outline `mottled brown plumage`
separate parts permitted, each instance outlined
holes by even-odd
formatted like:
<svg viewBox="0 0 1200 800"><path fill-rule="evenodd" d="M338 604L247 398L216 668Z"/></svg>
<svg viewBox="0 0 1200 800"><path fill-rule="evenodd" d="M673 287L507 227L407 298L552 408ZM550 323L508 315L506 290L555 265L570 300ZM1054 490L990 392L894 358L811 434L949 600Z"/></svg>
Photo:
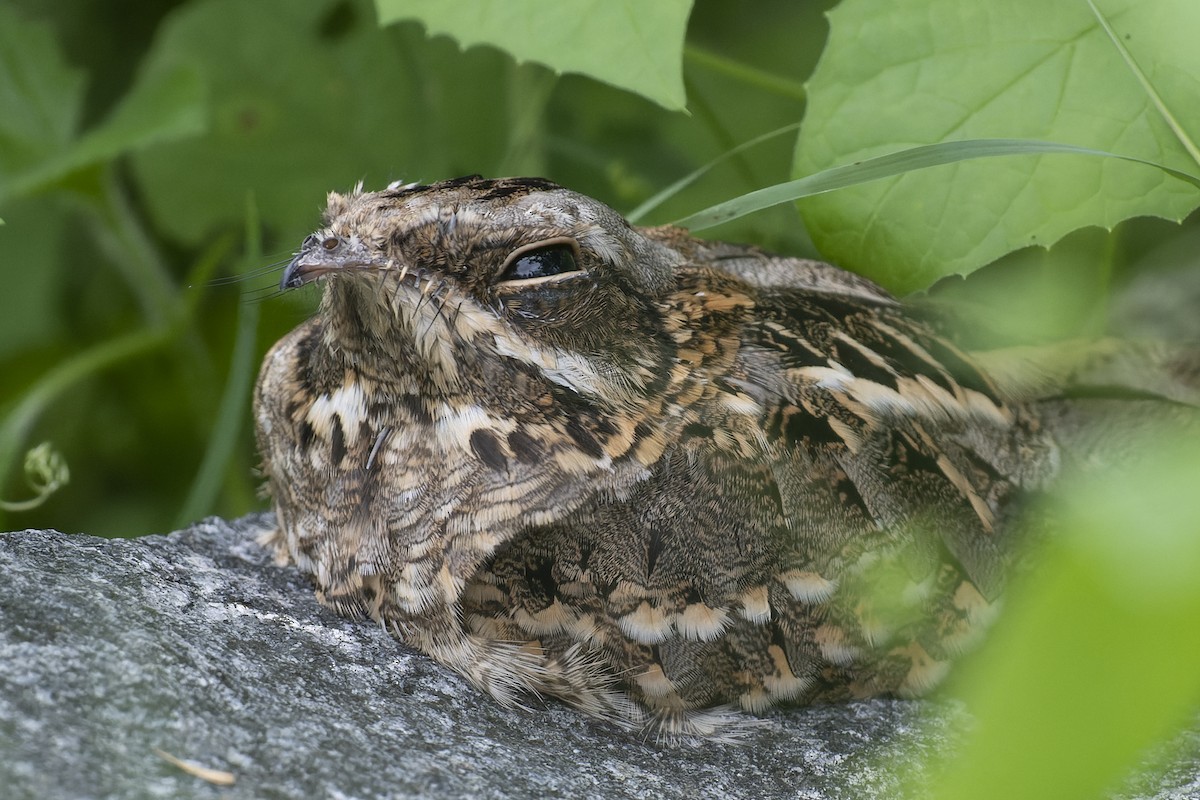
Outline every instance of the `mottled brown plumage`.
<svg viewBox="0 0 1200 800"><path fill-rule="evenodd" d="M601 203L538 179L467 179L330 197L325 227L307 239L283 278L285 288L324 279L320 313L276 344L266 359L255 395L258 438L279 523L270 540L284 557L314 576L322 600L344 613L380 618L400 637L508 704L529 693L560 698L592 715L673 735L711 734L740 709L895 693L912 696L933 686L991 618L1012 557L1021 497L1044 486L1059 471L1059 445L1032 402L1046 387L1004 388L874 284L825 264L773 256L752 248L699 241L676 228L635 229Z"/></svg>

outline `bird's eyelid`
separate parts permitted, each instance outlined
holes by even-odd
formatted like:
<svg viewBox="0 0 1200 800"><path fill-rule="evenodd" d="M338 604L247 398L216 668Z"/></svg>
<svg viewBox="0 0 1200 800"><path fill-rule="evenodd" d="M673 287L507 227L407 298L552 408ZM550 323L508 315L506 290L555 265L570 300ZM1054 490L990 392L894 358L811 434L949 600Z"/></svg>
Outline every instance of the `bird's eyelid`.
<svg viewBox="0 0 1200 800"><path fill-rule="evenodd" d="M581 257L581 248L578 241L574 238L569 236L558 236L522 245L510 252L498 270L497 275L502 275L512 263L527 253L537 250L558 245L567 245L572 249L574 258L578 262Z"/></svg>
<svg viewBox="0 0 1200 800"><path fill-rule="evenodd" d="M571 281L587 275L587 270L579 266L581 249L576 239L568 236L560 236L541 240L521 246L512 251L501 265L493 280L494 289L503 293L525 290L535 286L543 286Z"/></svg>

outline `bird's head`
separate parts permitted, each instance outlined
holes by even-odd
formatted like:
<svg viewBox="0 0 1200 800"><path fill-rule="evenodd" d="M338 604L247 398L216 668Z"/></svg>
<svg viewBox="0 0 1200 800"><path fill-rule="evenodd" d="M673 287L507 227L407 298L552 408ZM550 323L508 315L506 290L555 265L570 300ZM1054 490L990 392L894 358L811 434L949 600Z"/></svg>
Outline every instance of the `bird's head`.
<svg viewBox="0 0 1200 800"><path fill-rule="evenodd" d="M281 278L284 290L319 280L325 283L321 309L327 328L327 340L350 359L386 365L424 377L431 391L444 395L489 393L501 375L517 373L550 381L584 397L618 405L636 401L668 369L673 343L664 331L662 299L675 288L674 267L680 258L674 250L641 234L605 204L539 179L485 179L470 177L435 184L393 186L384 191L330 194L324 227L309 236Z"/></svg>

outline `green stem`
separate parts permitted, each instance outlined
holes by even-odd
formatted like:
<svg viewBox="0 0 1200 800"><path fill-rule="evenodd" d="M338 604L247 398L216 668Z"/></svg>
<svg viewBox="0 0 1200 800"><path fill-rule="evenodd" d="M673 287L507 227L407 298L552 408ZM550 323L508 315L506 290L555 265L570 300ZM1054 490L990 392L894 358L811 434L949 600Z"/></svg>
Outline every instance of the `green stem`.
<svg viewBox="0 0 1200 800"><path fill-rule="evenodd" d="M122 361L159 348L171 340L175 332L170 328L161 327L130 333L102 343L82 352L52 368L38 380L9 413L0 426L0 486L6 485L23 443L38 418L61 394L84 378Z"/></svg>
<svg viewBox="0 0 1200 800"><path fill-rule="evenodd" d="M631 223L637 223L649 213L720 164L732 157L739 155L745 151L780 135L798 130L801 123L796 122L779 128L751 139L725 151L719 156L703 165L664 189L645 201L632 211L625 215Z"/></svg>
<svg viewBox="0 0 1200 800"><path fill-rule="evenodd" d="M0 500L0 510L9 513L23 512L35 509L44 503L46 499L61 487L53 486L41 490L35 497L22 501L10 501Z"/></svg>
<svg viewBox="0 0 1200 800"><path fill-rule="evenodd" d="M221 398L216 421L202 461L174 527L179 529L210 512L220 491L225 469L234 454L246 409L254 367L255 347L260 305L253 303L242 303L239 308L235 341L229 376Z"/></svg>
<svg viewBox="0 0 1200 800"><path fill-rule="evenodd" d="M223 482L223 476L235 452L243 422L252 379L260 306L256 303L241 303L238 310L237 327L228 378L218 407L215 424L208 438L208 445L187 497L176 519L175 528L181 528L210 512L214 506ZM246 237L245 263L254 264L262 262L261 226L255 201L253 195L247 198L245 233Z"/></svg>
<svg viewBox="0 0 1200 800"><path fill-rule="evenodd" d="M106 169L100 179L100 193L86 207L92 212L94 232L99 244L122 275L130 289L138 300L145 318L153 326L172 323L179 312L177 291L166 265L139 220L112 169Z"/></svg>
<svg viewBox="0 0 1200 800"><path fill-rule="evenodd" d="M696 64L758 88L796 100L805 100L807 95L804 85L795 81L737 61L692 44L686 44L684 50L684 55Z"/></svg>

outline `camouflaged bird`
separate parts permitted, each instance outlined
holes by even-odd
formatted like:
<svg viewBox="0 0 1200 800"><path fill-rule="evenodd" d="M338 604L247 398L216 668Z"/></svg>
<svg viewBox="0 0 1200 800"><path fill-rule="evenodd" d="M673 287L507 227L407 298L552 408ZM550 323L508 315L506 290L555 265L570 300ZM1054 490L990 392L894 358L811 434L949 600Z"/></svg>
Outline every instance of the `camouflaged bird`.
<svg viewBox="0 0 1200 800"><path fill-rule="evenodd" d="M330 196L325 227L307 238L282 278L284 289L324 280L318 315L282 339L266 357L255 395L257 434L279 527L267 538L284 558L314 576L321 601L346 614L369 616L507 705L528 694L557 697L588 714L669 736L711 735L744 710L883 694L914 695L933 687L992 617L1011 561L1022 497L1043 487L1059 470L1060 449L1029 386L1004 390L960 351L871 282L820 262L774 256L749 247L699 241L678 228L635 228L602 203L540 179L468 179Z"/></svg>

